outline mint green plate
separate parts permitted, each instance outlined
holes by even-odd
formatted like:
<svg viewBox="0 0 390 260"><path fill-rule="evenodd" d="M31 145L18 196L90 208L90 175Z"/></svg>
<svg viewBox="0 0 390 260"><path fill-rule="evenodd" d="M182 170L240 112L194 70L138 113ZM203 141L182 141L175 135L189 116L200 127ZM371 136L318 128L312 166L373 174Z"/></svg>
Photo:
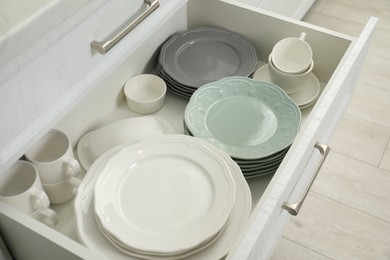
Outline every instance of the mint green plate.
<svg viewBox="0 0 390 260"><path fill-rule="evenodd" d="M256 159L268 156L283 150L291 144L298 133L301 121L301 113L298 106L291 100L285 92L275 85L267 82L253 80L245 77L234 76L225 78L202 86L194 92L185 110L184 120L188 129L194 136L205 140L226 152L232 157L239 159Z"/></svg>

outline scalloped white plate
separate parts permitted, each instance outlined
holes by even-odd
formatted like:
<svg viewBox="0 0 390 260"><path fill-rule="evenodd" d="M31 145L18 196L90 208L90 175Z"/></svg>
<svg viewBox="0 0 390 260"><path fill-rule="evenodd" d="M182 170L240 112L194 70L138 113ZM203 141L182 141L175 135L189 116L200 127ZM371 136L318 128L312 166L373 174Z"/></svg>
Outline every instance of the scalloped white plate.
<svg viewBox="0 0 390 260"><path fill-rule="evenodd" d="M118 249L104 237L96 223L93 205L93 192L98 173L102 171L109 159L130 144L123 144L108 151L97 159L88 171L85 177L79 187L74 203L76 226L76 233L79 239L85 246L109 259L125 260L132 259L139 259L125 253ZM235 202L225 229L217 240L202 250L198 251L194 251L194 255L186 256L186 260L209 259L222 259L231 249L235 240L230 238L239 236L242 231L248 219L250 213L252 200L249 187L238 165L224 152L201 140L183 135L175 135L175 138L181 138L204 145L211 151L219 155L227 164L229 168L236 185ZM137 257L151 259L144 255L138 255ZM158 259L165 259L163 257Z"/></svg>
<svg viewBox="0 0 390 260"><path fill-rule="evenodd" d="M105 231L129 248L147 252L176 254L190 250L217 234L225 224L229 216L234 203L235 183L224 160L200 144L185 140L162 136L147 139L123 149L109 160L105 167L96 180L94 194L95 214Z"/></svg>

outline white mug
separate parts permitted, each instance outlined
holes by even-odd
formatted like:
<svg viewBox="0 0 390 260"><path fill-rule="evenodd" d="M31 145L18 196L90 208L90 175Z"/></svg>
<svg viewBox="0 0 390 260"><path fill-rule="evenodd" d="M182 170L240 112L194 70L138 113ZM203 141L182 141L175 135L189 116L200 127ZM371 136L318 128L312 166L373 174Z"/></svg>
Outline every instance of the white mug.
<svg viewBox="0 0 390 260"><path fill-rule="evenodd" d="M58 130L52 129L44 136L25 154L26 158L36 166L43 184L51 184L60 182L70 176L77 176L81 171L79 162L75 159L70 140L66 134Z"/></svg>
<svg viewBox="0 0 390 260"><path fill-rule="evenodd" d="M313 55L311 47L305 40L306 35L303 31L299 38L295 37L291 37L285 38L281 40L273 47L272 52L272 61L275 67L279 70L284 73L291 74L300 74L305 72L309 68L311 64L313 59Z"/></svg>
<svg viewBox="0 0 390 260"><path fill-rule="evenodd" d="M50 203L48 198L42 186L37 169L34 165L26 161L19 160L3 173L0 179L0 199L27 214L30 214L39 209L44 209L49 207Z"/></svg>
<svg viewBox="0 0 390 260"><path fill-rule="evenodd" d="M44 188L48 196L51 203L54 204L58 204L63 203L70 200L71 199L77 194L78 186L80 185L81 181L81 180L76 177L71 176L66 179L58 183L52 184L43 184L43 188Z"/></svg>
<svg viewBox="0 0 390 260"><path fill-rule="evenodd" d="M54 227L59 221L58 214L57 216L56 212L49 208L45 208L43 209L39 209L34 212L35 213L30 214L31 217L40 221L49 226Z"/></svg>
<svg viewBox="0 0 390 260"><path fill-rule="evenodd" d="M282 89L288 94L293 94L299 91L305 82L308 78L309 75L312 71L314 66L314 62L312 61L310 66L309 67L304 73L298 74L289 74L282 72L277 69L273 63L272 56L272 54L269 55L268 63L269 75L271 79L272 83L273 83L278 86Z"/></svg>

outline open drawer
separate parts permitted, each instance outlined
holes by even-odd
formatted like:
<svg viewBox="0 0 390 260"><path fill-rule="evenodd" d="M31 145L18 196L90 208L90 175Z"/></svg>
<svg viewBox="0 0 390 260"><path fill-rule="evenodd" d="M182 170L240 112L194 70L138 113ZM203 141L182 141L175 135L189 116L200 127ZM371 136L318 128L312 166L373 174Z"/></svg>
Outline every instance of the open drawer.
<svg viewBox="0 0 390 260"><path fill-rule="evenodd" d="M322 93L315 105L302 110L303 122L300 132L275 174L247 180L252 192L253 208L250 219L239 237L234 237L235 244L227 257L233 259L265 259L269 258L285 224L291 216L282 206L286 202L296 202L301 199L319 165L325 157L317 148L317 143L327 144L335 127L350 99L354 89L355 82L366 53L367 47L376 23L376 18L371 18L359 37L355 38L261 10L229 0L193 0L188 2L176 1L177 5L168 12L168 2L161 1L163 9L167 12L162 22L154 21L153 27L141 27L147 30L144 37L140 37L140 30L125 37L120 44L103 56L84 48L79 50L88 52L89 56L80 54L79 57L92 57L87 61L72 60L74 63L62 63L63 73L67 73L80 63L90 66L88 71L72 82L63 96L65 100L58 98L47 109L45 118L36 117L39 123L25 125L28 133L35 133L24 139L26 131L19 135L15 142L20 145L2 162L2 171L21 155L37 140L51 128L61 129L71 137L74 147L83 134L102 125L116 120L140 115L129 110L125 103L122 88L125 82L135 74L154 72L161 44L175 32L199 26L215 26L225 28L241 34L255 45L260 62L266 62L273 45L280 39L305 32L307 40L313 48L315 67L313 71L323 85ZM0 233L13 256L17 259L99 259L103 256L85 247L77 238L73 229L74 225L73 206L72 201L51 207L59 214L60 223L53 229L0 202ZM187 100L170 93L163 108L155 114L169 121L177 133L184 133L183 124L183 115ZM87 19L54 44L58 49L68 41L77 41L86 40L88 44L98 30L87 27L95 25ZM109 4L91 5L99 15ZM69 55L65 51L51 55ZM15 130L22 122L18 121L15 125ZM12 120L8 128L13 129Z"/></svg>

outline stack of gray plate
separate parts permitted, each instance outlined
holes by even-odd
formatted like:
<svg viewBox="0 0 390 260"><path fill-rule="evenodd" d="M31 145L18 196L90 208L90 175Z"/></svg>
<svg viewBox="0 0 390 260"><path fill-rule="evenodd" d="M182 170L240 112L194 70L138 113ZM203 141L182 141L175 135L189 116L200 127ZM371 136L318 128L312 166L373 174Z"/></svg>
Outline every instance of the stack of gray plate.
<svg viewBox="0 0 390 260"><path fill-rule="evenodd" d="M170 91L180 96L190 98L193 92L201 86L208 83L230 76L240 76L247 77L251 76L255 69L258 60L255 48L249 41L239 34L221 28L209 27L203 27L192 29L173 35L163 46L161 50L157 66L157 71L160 77L164 79Z"/></svg>
<svg viewBox="0 0 390 260"><path fill-rule="evenodd" d="M185 111L184 120L184 127L188 134L207 141L230 155L240 167L245 177L252 177L274 173L283 159L299 130L301 121L301 114L297 105L290 99L286 93L274 84L242 77L228 77L221 80L209 83L197 89L191 97Z"/></svg>

